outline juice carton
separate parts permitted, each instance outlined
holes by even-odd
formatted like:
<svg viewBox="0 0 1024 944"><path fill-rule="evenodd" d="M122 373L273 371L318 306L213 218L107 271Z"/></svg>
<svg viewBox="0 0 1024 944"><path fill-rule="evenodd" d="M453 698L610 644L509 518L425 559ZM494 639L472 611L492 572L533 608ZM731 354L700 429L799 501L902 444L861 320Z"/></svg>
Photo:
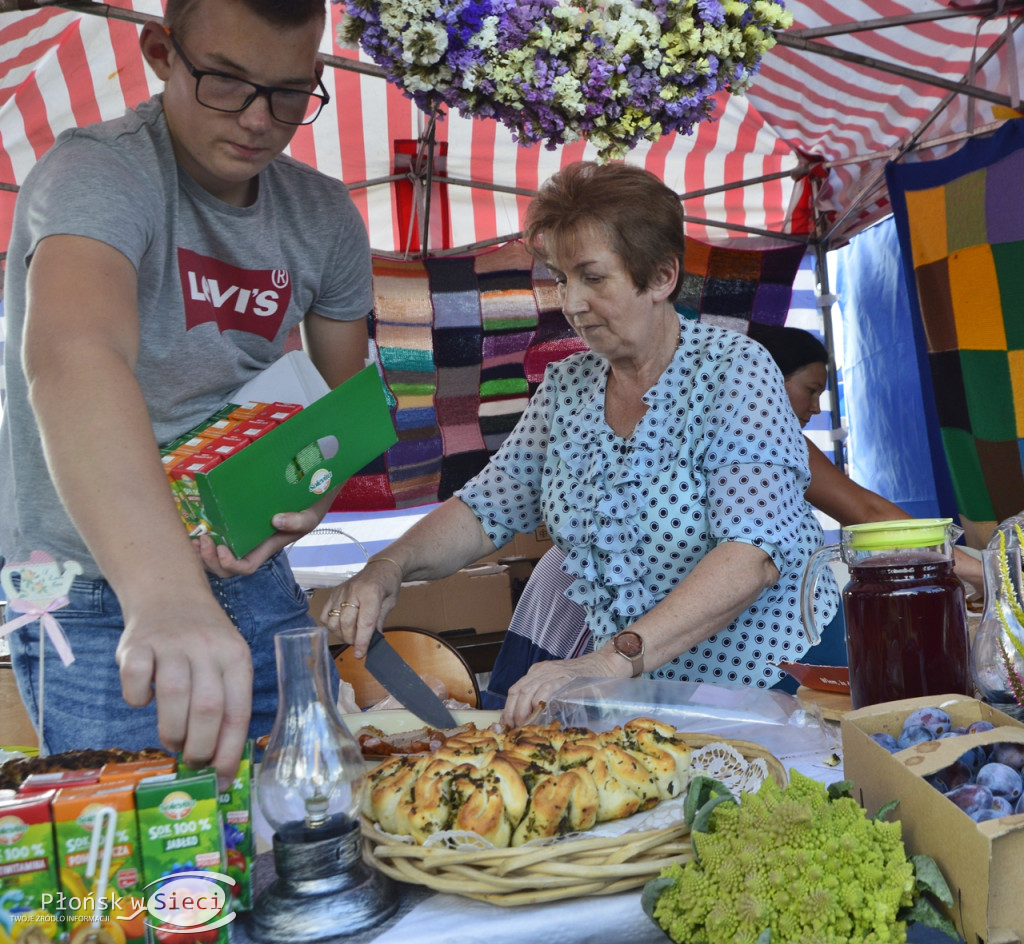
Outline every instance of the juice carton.
<svg viewBox="0 0 1024 944"><path fill-rule="evenodd" d="M227 872L237 882L231 889L236 911L250 910L252 906L252 894L251 871L255 854L255 840L252 824L252 761L253 743L250 739L246 744L239 768L229 788L219 794L218 800L224 831Z"/></svg>
<svg viewBox="0 0 1024 944"><path fill-rule="evenodd" d="M47 940L61 935L64 927L58 906L57 858L54 843L50 804L54 795L52 791L0 800L0 941L38 940L41 933Z"/></svg>
<svg viewBox="0 0 1024 944"><path fill-rule="evenodd" d="M235 430L236 434L246 437L251 441L259 438L265 435L278 425L280 425L263 415L257 415L257 416L239 423Z"/></svg>
<svg viewBox="0 0 1024 944"><path fill-rule="evenodd" d="M225 873L223 835L218 814L217 776L211 770L170 778L162 776L141 781L134 787L147 893L150 897L150 911L158 940L162 940L160 929L165 924L175 935L174 940L185 940L184 928L193 928L204 935L201 940L229 944L228 925L233 916L229 884L216 877Z"/></svg>
<svg viewBox="0 0 1024 944"><path fill-rule="evenodd" d="M136 761L115 762L107 764L100 770L99 776L100 782L107 782L121 780L130 780L136 782L142 779L160 774L174 774L177 769L177 762L172 756L165 759L159 758L152 758Z"/></svg>
<svg viewBox="0 0 1024 944"><path fill-rule="evenodd" d="M247 403L235 405L227 415L232 419L242 421L251 419L267 408L270 404L264 402L252 401L245 402Z"/></svg>
<svg viewBox="0 0 1024 944"><path fill-rule="evenodd" d="M301 411L302 407L298 404L293 404L276 402L265 407L258 415L262 417L267 418L278 424L283 422L292 416Z"/></svg>
<svg viewBox="0 0 1024 944"><path fill-rule="evenodd" d="M142 944L146 941L145 904L141 856L134 802L134 784L130 782L110 782L61 789L53 799L52 806L63 912L72 937L76 930L88 926L98 916L100 929L106 929L108 935L119 942L122 938L128 944ZM106 888L99 888L107 822L100 816L103 809L114 810L113 843ZM98 853L92 876L87 875L91 849L97 830L104 830L99 839ZM116 924L120 933L111 928Z"/></svg>
<svg viewBox="0 0 1024 944"><path fill-rule="evenodd" d="M93 769L53 771L49 772L28 774L18 788L18 793L22 795L77 786L84 786L99 782L101 769Z"/></svg>

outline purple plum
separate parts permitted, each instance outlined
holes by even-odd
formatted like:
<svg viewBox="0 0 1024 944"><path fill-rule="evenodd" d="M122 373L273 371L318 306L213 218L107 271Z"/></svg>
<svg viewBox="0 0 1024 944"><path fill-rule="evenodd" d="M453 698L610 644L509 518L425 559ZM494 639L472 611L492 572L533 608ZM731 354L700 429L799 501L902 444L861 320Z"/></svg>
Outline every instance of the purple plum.
<svg viewBox="0 0 1024 944"><path fill-rule="evenodd" d="M987 787L973 783L969 783L949 791L945 795L961 809L970 814L977 811L991 809L992 805L993 795Z"/></svg>
<svg viewBox="0 0 1024 944"><path fill-rule="evenodd" d="M1013 742L999 742L992 745L990 757L991 761L1007 765L1019 772L1024 768L1024 744Z"/></svg>
<svg viewBox="0 0 1024 944"><path fill-rule="evenodd" d="M1024 792L1024 785L1020 774L1011 767L1005 764L996 762L989 762L978 769L974 779L976 783L989 789L994 796L1004 797L1011 801L1018 799Z"/></svg>
<svg viewBox="0 0 1024 944"><path fill-rule="evenodd" d="M938 707L927 707L914 710L903 722L904 729L919 726L925 727L931 731L933 738L937 738L942 734L950 730L952 726L952 720L948 713Z"/></svg>
<svg viewBox="0 0 1024 944"><path fill-rule="evenodd" d="M887 750L891 753L894 753L900 749L896 740L892 735L885 732L870 734L870 738Z"/></svg>
<svg viewBox="0 0 1024 944"><path fill-rule="evenodd" d="M971 811L967 814L976 822L983 822L989 820L1000 818L1006 814L995 809L991 808Z"/></svg>
<svg viewBox="0 0 1024 944"><path fill-rule="evenodd" d="M930 740L934 740L935 736L932 732L930 728L922 725L904 726L896 740L899 749L903 750L915 744Z"/></svg>
<svg viewBox="0 0 1024 944"><path fill-rule="evenodd" d="M944 793L972 781L972 770L965 764L959 760L925 778L934 786L936 786ZM945 787L939 787L940 782Z"/></svg>
<svg viewBox="0 0 1024 944"><path fill-rule="evenodd" d="M1011 815L1014 810L1014 804L1004 797L997 795L993 797L993 804L991 809L996 812L1001 816Z"/></svg>
<svg viewBox="0 0 1024 944"><path fill-rule="evenodd" d="M1023 795L1017 800L1013 811L1015 814L1019 814L1024 813L1024 793Z"/></svg>
<svg viewBox="0 0 1024 944"><path fill-rule="evenodd" d="M983 746L978 745L971 748L960 756L958 760L966 766L973 774L989 760Z"/></svg>
<svg viewBox="0 0 1024 944"><path fill-rule="evenodd" d="M994 729L995 726L991 722L981 720L973 722L968 728L966 732L972 734L982 732Z"/></svg>

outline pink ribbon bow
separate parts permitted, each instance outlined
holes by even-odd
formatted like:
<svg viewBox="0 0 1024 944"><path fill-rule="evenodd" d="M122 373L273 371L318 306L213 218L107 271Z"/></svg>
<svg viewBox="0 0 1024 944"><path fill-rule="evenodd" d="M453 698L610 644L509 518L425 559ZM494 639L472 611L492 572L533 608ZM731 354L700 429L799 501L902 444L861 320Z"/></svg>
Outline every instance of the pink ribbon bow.
<svg viewBox="0 0 1024 944"><path fill-rule="evenodd" d="M25 614L0 626L0 638L19 628L38 619L65 666L71 664L75 659L68 641L57 619L51 615L51 611L59 609L69 604L70 600L67 596L61 596L49 602L43 608L31 601L16 598L8 601L7 606L11 610Z"/></svg>

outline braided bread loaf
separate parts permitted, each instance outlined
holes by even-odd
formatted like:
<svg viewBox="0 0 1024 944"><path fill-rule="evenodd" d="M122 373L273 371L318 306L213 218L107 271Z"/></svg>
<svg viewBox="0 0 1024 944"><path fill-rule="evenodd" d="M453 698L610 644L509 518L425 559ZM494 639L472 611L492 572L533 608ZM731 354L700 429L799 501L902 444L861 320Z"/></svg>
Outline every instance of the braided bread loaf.
<svg viewBox="0 0 1024 944"><path fill-rule="evenodd" d="M418 844L444 830L474 831L498 847L518 846L531 840L588 829L598 823L622 818L682 794L689 780L690 750L672 726L643 717L601 734L582 728L563 728L556 722L545 726L527 725L501 733L472 727L449 739L430 755L391 757L369 774L362 812L388 833L411 836Z"/></svg>

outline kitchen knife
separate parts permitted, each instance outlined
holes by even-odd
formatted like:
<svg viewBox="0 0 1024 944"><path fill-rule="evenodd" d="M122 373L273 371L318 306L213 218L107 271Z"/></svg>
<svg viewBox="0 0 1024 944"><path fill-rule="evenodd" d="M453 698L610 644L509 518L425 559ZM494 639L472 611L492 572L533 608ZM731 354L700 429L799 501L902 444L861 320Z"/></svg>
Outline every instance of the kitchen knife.
<svg viewBox="0 0 1024 944"><path fill-rule="evenodd" d="M444 729L458 727L457 722L444 704L408 663L398 653L380 632L374 632L365 657L365 668L406 708L433 728Z"/></svg>

